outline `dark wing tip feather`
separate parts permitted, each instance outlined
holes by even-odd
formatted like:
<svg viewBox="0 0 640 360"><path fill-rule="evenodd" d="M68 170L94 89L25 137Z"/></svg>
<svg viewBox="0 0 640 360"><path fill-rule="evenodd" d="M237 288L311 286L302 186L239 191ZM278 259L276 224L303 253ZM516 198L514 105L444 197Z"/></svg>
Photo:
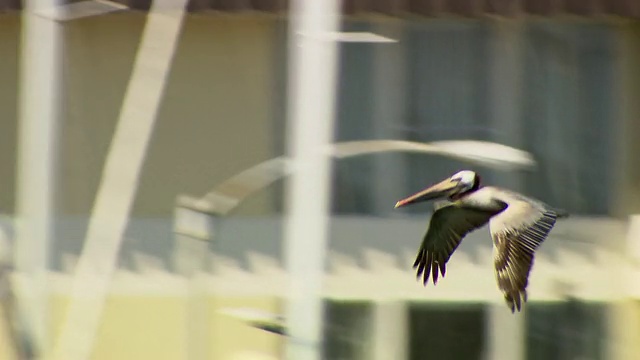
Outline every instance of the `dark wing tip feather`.
<svg viewBox="0 0 640 360"><path fill-rule="evenodd" d="M526 291L515 291L509 292L504 294L505 300L512 313L515 313L516 311L521 312L524 304L527 300L527 296Z"/></svg>
<svg viewBox="0 0 640 360"><path fill-rule="evenodd" d="M432 263L432 276L433 284L436 285L438 280L439 275L438 262L437 260Z"/></svg>
<svg viewBox="0 0 640 360"><path fill-rule="evenodd" d="M434 285L436 285L439 278L444 278L446 271L446 265L452 255L455 251L465 235L471 231L486 224L493 214L488 212L454 206L446 206L435 211L431 218L428 230L424 237L419 251L412 268L417 269L417 279L421 277L425 287L431 277Z"/></svg>
<svg viewBox="0 0 640 360"><path fill-rule="evenodd" d="M436 285L439 278L443 278L446 273L446 254L438 253L421 249L418 254L414 262L413 267L416 271L417 279L422 278L423 285L426 286L430 278L432 279L434 285Z"/></svg>

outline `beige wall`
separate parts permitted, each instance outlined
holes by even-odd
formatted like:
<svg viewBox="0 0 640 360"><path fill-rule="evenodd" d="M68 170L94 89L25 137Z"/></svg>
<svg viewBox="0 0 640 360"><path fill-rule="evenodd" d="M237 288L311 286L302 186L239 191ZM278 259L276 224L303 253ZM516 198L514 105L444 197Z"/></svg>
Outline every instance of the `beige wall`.
<svg viewBox="0 0 640 360"><path fill-rule="evenodd" d="M626 360L632 360L637 359L640 352L640 318L640 300L636 299L627 299L629 300L620 301L610 308L608 313L610 324L610 336L607 340L612 344L608 347L607 359Z"/></svg>
<svg viewBox="0 0 640 360"><path fill-rule="evenodd" d="M275 156L273 140L274 58L275 20L258 16L234 17L210 15L205 16L189 15L186 20L144 169L134 211L137 216L170 216L176 194L183 192L201 196L219 182L252 165ZM64 78L66 90L61 138L60 189L60 205L64 215L83 215L90 211L126 87L145 20L144 13L120 13L65 23ZM0 105L2 109L0 121L0 209L4 213L13 211L14 196L18 51L20 24L18 15L0 15L0 22ZM238 211L247 214L260 214L270 210L272 194L265 193L251 199Z"/></svg>
<svg viewBox="0 0 640 360"><path fill-rule="evenodd" d="M15 152L17 133L16 125L17 109L18 60L20 28L20 20L17 15L0 15L0 134L0 213L13 213L15 194Z"/></svg>
<svg viewBox="0 0 640 360"><path fill-rule="evenodd" d="M246 353L258 353L278 358L282 340L279 336L248 326L240 321L218 313L220 309L227 307L250 307L272 312L278 311L279 300L269 297L231 297L209 296L205 298L206 306L206 313L201 314L207 341L196 344L189 344L197 334L190 333L187 321L188 311L186 298L182 296L160 295L156 296L132 295L112 295L108 299L96 340L91 360L140 360L149 359L184 360L194 358L216 360L239 360ZM52 299L52 316L53 336L57 336L68 302L67 297L57 296ZM201 348L196 349L198 356L190 358L188 348L195 345ZM0 347L0 356L3 356L4 347ZM0 326L0 336L4 334Z"/></svg>
<svg viewBox="0 0 640 360"><path fill-rule="evenodd" d="M640 22L625 22L619 26L620 34L618 41L618 58L621 71L618 80L620 82L622 91L620 95L621 106L619 110L623 125L621 129L621 135L618 144L622 156L617 159L623 172L619 178L618 185L620 189L619 207L622 214L640 213L640 143L638 139L640 132L640 92Z"/></svg>
<svg viewBox="0 0 640 360"><path fill-rule="evenodd" d="M225 297L219 296L209 302L209 323L210 335L208 339L208 350L207 359L236 360L249 360L248 354L257 354L268 355L275 359L279 359L284 355L280 352L284 345L284 340L281 336L248 326L240 321L218 313L218 310L229 307L252 308L274 313L281 313L281 302L278 298L253 296L241 297ZM267 360L267 358L254 357L255 360Z"/></svg>
<svg viewBox="0 0 640 360"><path fill-rule="evenodd" d="M147 159L144 168L134 211L137 216L163 216L171 213L175 197L180 191L201 196L215 184L254 164L274 156L272 140L272 75L274 67L272 56L275 29L273 20L261 17L187 16ZM68 88L63 139L62 187L64 192L63 210L68 214L85 214L90 211L104 159L119 111L144 23L144 15L126 13L72 22L67 27L67 40L65 78ZM241 212L256 214L269 210L269 194L251 199Z"/></svg>
<svg viewBox="0 0 640 360"><path fill-rule="evenodd" d="M107 300L101 323L96 338L91 359L95 360L130 359L150 359L177 360L186 359L186 327L184 326L185 308L183 298L164 296L111 296ZM57 296L52 299L52 325L54 329L52 336L57 336L62 323L68 302L66 297Z"/></svg>

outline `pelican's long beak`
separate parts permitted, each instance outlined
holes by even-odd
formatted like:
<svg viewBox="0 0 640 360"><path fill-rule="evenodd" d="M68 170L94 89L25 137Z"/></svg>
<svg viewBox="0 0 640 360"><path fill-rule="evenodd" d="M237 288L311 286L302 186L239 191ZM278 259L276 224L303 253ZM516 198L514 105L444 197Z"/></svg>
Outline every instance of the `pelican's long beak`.
<svg viewBox="0 0 640 360"><path fill-rule="evenodd" d="M445 197L450 194L451 190L455 189L459 184L459 182L450 179L450 178L443 181L428 188L401 200L396 203L395 208L417 203L436 199L440 198Z"/></svg>

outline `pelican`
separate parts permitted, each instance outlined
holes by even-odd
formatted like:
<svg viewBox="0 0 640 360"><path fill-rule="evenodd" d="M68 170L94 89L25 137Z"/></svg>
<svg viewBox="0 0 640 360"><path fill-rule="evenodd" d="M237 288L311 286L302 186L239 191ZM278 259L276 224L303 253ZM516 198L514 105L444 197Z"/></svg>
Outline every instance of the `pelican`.
<svg viewBox="0 0 640 360"><path fill-rule="evenodd" d="M456 249L467 234L489 223L493 246L495 274L498 286L512 312L521 311L522 304L527 301L527 291L528 279L534 260L534 253L546 238L558 219L568 216L565 211L553 208L546 204L505 189L481 185L479 175L469 170L463 170L444 180L396 203L395 208L432 200L445 199L437 204L418 252L413 268L417 270L417 278L423 277L423 283L426 287L431 275L435 286L440 275L444 277L447 263Z"/></svg>

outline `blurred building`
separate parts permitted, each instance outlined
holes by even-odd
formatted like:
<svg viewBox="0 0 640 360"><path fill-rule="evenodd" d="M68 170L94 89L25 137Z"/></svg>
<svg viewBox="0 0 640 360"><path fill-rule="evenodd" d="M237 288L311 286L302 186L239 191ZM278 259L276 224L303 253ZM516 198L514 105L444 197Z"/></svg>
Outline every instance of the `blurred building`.
<svg viewBox="0 0 640 360"><path fill-rule="evenodd" d="M506 314L493 278L488 234L480 232L463 243L445 280L435 289L424 289L415 280L409 264L426 225L425 206L398 215L391 206L397 199L470 164L416 155L389 154L350 159L335 164L330 271L328 275L327 359L384 359L385 352L413 359L429 356L451 359L517 359L508 354L526 353L526 359L634 359L640 348L640 305L624 276L629 269L617 265L626 253L628 215L640 212L640 110L640 5L634 0L584 1L388 1L345 1L344 31L370 31L400 40L397 44L381 46L347 43L341 45L336 141L391 138L424 141L459 139L489 140L531 151L540 164L534 173L504 173L478 167L485 181L518 190L570 211L574 217L559 225L544 246L532 276L530 302L523 317ZM202 274L191 278L179 270L179 253L189 240L176 238L172 231L175 200L178 194L203 194L228 177L284 152L287 51L286 9L283 1L192 1L190 5L144 168L117 275L97 343L94 359L248 359L253 351L277 358L283 340L217 315L216 309L229 306L255 306L278 312L285 279L281 267L281 233L282 191L280 183L250 199L231 217L222 221L216 239L202 256ZM56 230L53 260L52 330L59 325L68 290L69 274L80 248L145 21L149 0L119 1L133 10L64 23L63 120L59 130L59 171ZM1 209L10 235L15 211L18 65L21 28L19 0L0 0L0 80L0 135ZM0 329L0 337L9 342L6 329ZM523 342L508 340L519 335Z"/></svg>

